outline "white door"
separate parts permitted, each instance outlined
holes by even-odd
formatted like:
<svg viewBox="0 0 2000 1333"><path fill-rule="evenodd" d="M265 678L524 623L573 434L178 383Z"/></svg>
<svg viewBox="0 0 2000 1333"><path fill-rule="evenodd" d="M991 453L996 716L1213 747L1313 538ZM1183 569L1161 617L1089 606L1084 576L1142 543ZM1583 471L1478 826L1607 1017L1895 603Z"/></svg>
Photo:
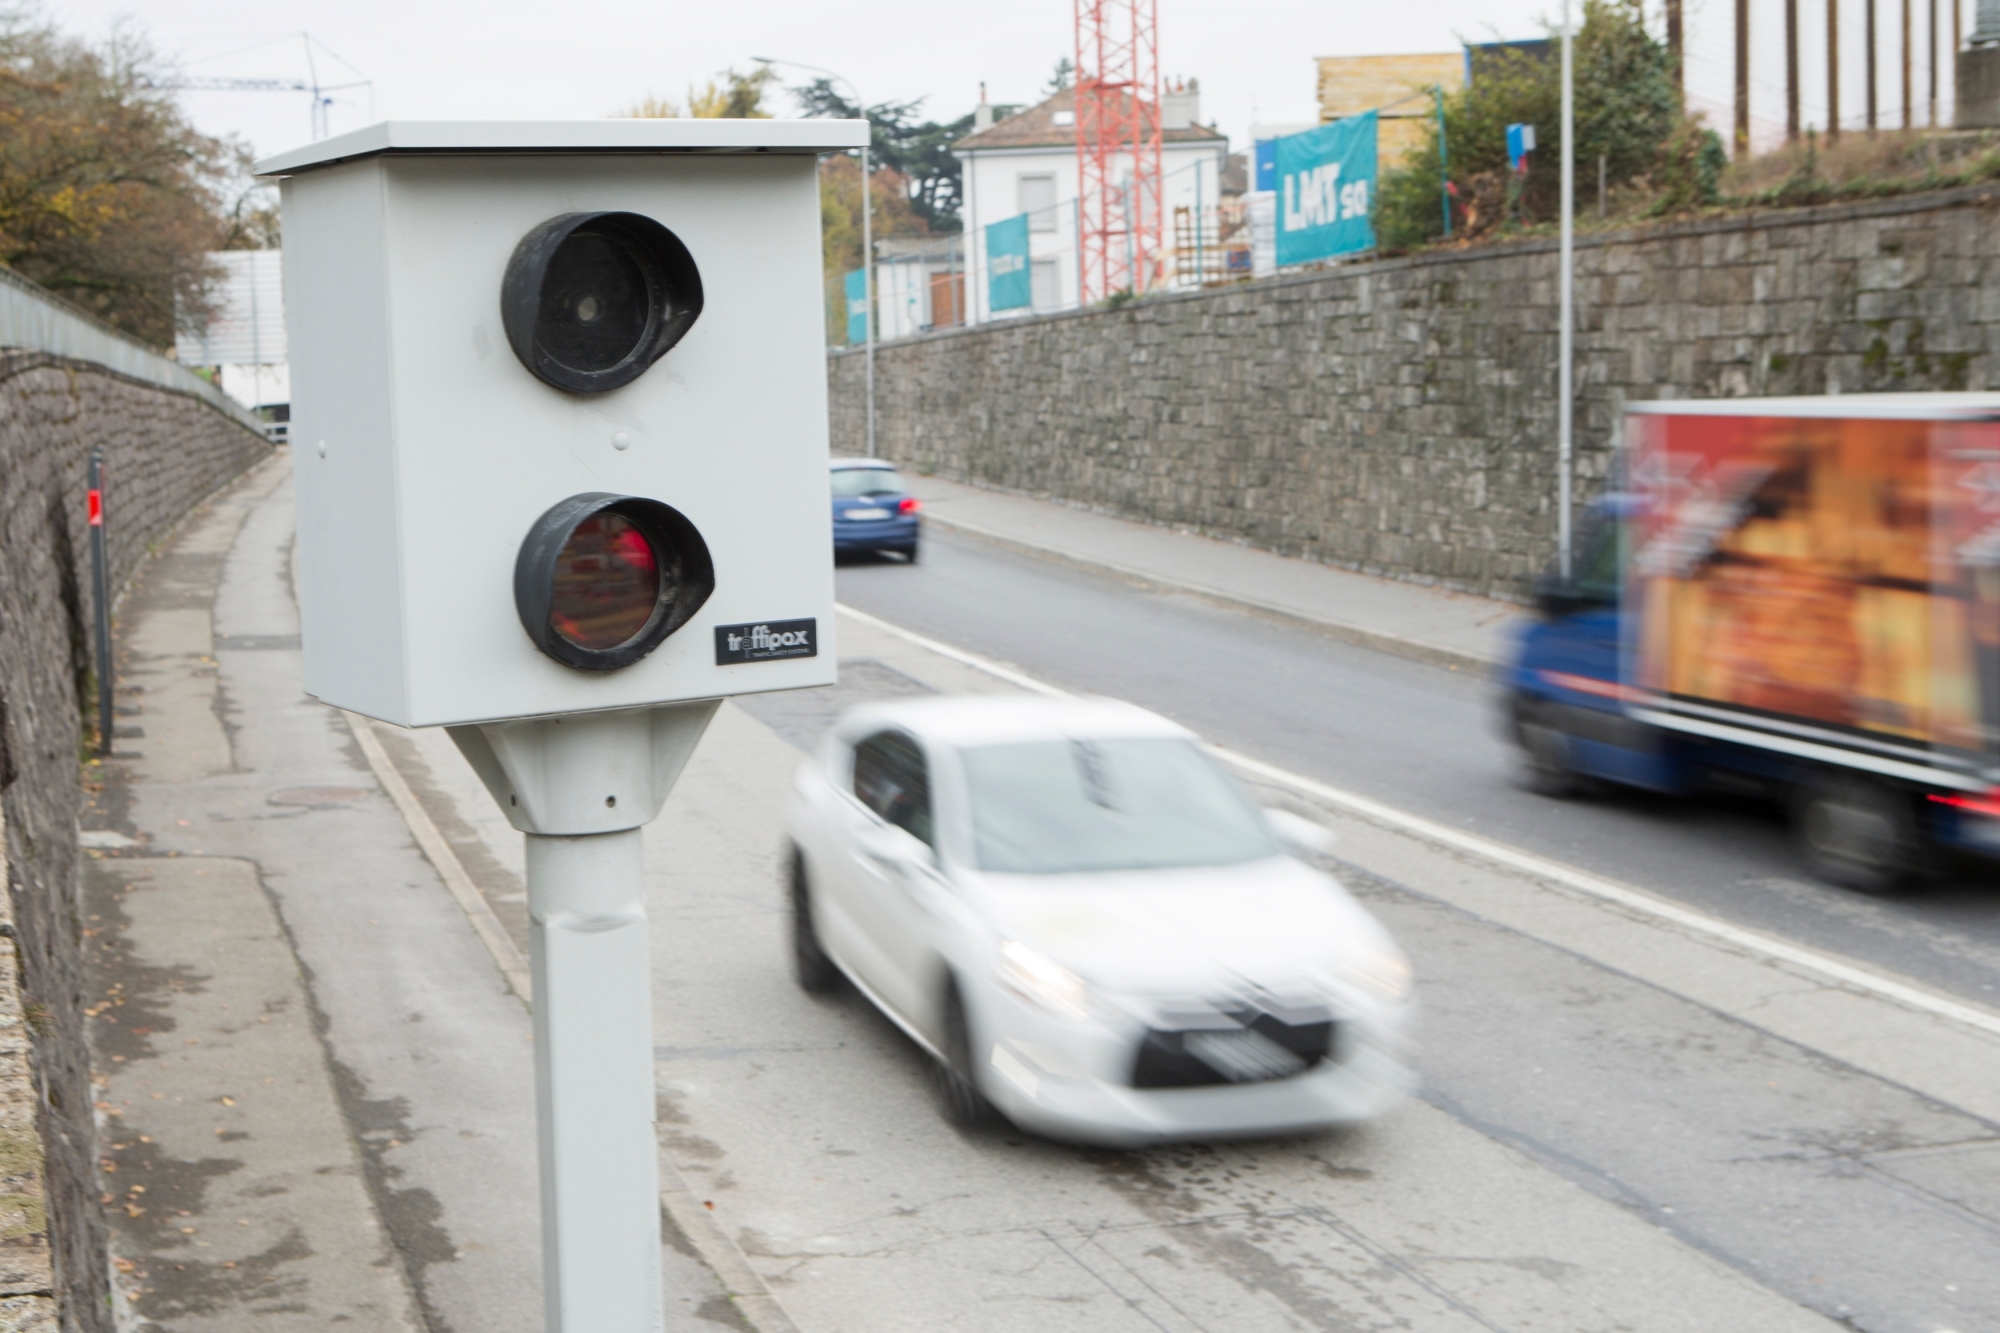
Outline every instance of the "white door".
<svg viewBox="0 0 2000 1333"><path fill-rule="evenodd" d="M844 871L859 946L854 961L869 988L915 1026L927 1026L931 996L937 896L947 890L935 868L931 794L926 760L919 746L906 734L891 730L868 737L855 746L852 783L858 819Z"/></svg>

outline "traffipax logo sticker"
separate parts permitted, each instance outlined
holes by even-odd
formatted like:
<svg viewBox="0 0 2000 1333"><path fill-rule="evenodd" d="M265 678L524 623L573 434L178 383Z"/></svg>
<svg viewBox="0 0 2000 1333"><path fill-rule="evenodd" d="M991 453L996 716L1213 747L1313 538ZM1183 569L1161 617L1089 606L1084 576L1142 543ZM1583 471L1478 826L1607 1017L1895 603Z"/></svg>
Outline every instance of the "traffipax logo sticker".
<svg viewBox="0 0 2000 1333"><path fill-rule="evenodd" d="M718 626L715 630L716 664L723 665L817 656L816 619L806 618L794 620Z"/></svg>

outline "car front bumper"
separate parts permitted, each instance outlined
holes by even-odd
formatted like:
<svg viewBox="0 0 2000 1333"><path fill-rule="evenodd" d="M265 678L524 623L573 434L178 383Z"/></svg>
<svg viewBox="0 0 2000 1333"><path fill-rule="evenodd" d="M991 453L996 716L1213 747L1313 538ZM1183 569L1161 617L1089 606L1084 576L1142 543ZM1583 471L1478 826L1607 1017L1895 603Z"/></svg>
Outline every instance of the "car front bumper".
<svg viewBox="0 0 2000 1333"><path fill-rule="evenodd" d="M1348 1020L1338 1055L1288 1078L1193 1087L1137 1088L1121 1077L1101 1077L1107 1045L1128 1053L1135 1048L1128 1039L1084 1041L1099 1057L1032 1038L1051 1034L1046 1026L1031 1034L1009 1023L1016 1035L997 1035L987 1045L979 1082L988 1099L1018 1126L1053 1139L1128 1148L1159 1142L1263 1136L1316 1130L1374 1119L1411 1094L1417 1082L1399 1033L1376 1022Z"/></svg>

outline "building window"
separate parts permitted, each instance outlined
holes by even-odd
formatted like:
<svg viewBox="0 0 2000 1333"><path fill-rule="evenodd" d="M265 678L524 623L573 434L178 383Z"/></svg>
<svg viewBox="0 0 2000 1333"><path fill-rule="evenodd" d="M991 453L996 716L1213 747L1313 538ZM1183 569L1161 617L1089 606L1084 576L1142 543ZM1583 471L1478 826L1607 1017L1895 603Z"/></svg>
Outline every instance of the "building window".
<svg viewBox="0 0 2000 1333"><path fill-rule="evenodd" d="M1060 303L1058 259L1052 257L1033 260L1031 267L1031 297L1033 309L1048 310L1057 307Z"/></svg>
<svg viewBox="0 0 2000 1333"><path fill-rule="evenodd" d="M1029 230L1036 232L1052 232L1057 230L1057 212L1056 179L1053 174L1024 175L1017 176L1017 199L1020 212L1029 215Z"/></svg>

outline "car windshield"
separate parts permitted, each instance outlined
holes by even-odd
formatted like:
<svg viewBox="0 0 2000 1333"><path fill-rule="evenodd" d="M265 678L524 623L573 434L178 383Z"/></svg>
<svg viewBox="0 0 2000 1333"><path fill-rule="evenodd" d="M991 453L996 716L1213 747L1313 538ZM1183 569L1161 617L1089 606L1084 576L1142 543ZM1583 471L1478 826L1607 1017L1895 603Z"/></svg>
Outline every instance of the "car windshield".
<svg viewBox="0 0 2000 1333"><path fill-rule="evenodd" d="M962 752L970 797L975 859L981 870L1019 874L1049 874L1232 865L1276 855L1276 846L1258 808L1228 775L1191 741L1169 738L1121 738L1017 743L977 747Z"/></svg>
<svg viewBox="0 0 2000 1333"><path fill-rule="evenodd" d="M873 495L900 495L906 493L907 489L900 475L894 470L883 468L847 468L835 470L831 473L832 494L833 498L855 498Z"/></svg>

